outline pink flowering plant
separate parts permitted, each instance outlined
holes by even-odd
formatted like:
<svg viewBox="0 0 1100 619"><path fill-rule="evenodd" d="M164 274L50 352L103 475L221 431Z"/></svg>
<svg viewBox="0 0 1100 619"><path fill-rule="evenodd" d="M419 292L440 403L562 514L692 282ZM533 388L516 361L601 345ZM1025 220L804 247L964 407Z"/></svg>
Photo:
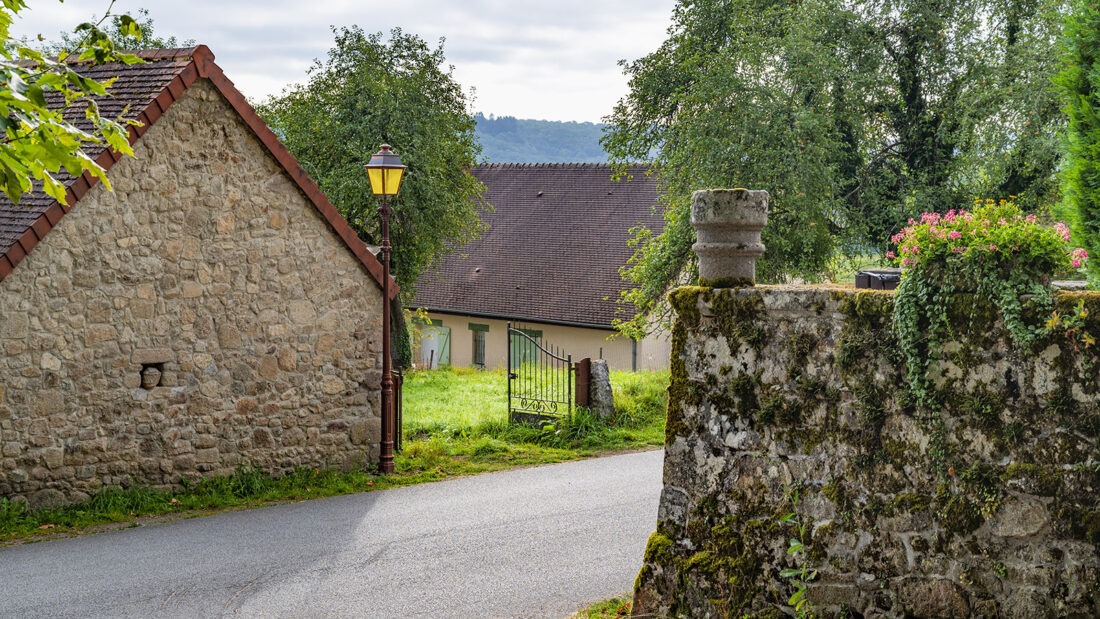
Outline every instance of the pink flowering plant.
<svg viewBox="0 0 1100 619"><path fill-rule="evenodd" d="M946 273L954 267L962 267L961 275L974 272L974 266L986 266L994 270L1024 270L1034 277L1048 280L1053 274L1081 268L1088 255L1083 248L1069 248L1070 230L1064 222L1045 227L1034 214L1024 215L1013 202L988 200L976 203L974 211L952 210L944 214L924 212L919 221L910 219L909 225L891 239L898 249L896 257L891 251L887 257L896 258L902 267L929 268Z"/></svg>
<svg viewBox="0 0 1100 619"><path fill-rule="evenodd" d="M953 210L943 213L924 213L891 239L898 251L886 253L905 269L895 297L894 325L908 362L909 382L919 397L926 390L927 344L944 341L965 325L953 324L948 315L948 305L956 293L968 293L992 303L998 309L1006 329L1017 344L1026 347L1049 331L1049 323L1027 324L1024 318L1027 309L1048 316L1053 310L1053 296L1050 282L1054 275L1082 268L1088 256L1084 249L1070 247L1070 229L1064 224L1044 225L1035 215L1025 214L1011 201L978 200L971 211Z"/></svg>

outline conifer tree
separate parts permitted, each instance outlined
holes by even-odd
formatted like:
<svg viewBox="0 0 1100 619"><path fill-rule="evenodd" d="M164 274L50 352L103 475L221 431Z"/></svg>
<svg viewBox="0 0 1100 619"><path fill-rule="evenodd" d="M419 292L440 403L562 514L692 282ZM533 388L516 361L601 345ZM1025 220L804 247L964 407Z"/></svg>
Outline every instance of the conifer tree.
<svg viewBox="0 0 1100 619"><path fill-rule="evenodd" d="M1063 69L1055 81L1065 100L1065 110L1069 123L1066 139L1067 145L1067 162L1064 170L1065 188L1064 215L1072 221L1077 244L1083 246L1094 259L1088 262L1089 278L1095 286L1100 280L1100 252L1100 116L1100 61L1100 10L1093 0L1077 0L1071 12L1067 15L1064 43Z"/></svg>

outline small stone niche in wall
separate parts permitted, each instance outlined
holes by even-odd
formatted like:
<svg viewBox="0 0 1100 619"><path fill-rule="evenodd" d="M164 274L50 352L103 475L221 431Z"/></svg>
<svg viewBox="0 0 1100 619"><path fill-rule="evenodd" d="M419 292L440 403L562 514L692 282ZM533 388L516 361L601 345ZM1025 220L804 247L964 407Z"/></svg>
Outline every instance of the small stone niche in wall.
<svg viewBox="0 0 1100 619"><path fill-rule="evenodd" d="M128 389L134 389L134 396L140 399L144 399L148 392L158 387L166 386L165 375L166 365L170 367L174 364L175 354L169 349L163 348L135 349L130 360L133 365L127 368L124 378L124 383ZM169 379L167 386L174 384Z"/></svg>
<svg viewBox="0 0 1100 619"><path fill-rule="evenodd" d="M150 390L161 385L164 371L164 362L156 363L143 363L140 374L141 382L141 389Z"/></svg>

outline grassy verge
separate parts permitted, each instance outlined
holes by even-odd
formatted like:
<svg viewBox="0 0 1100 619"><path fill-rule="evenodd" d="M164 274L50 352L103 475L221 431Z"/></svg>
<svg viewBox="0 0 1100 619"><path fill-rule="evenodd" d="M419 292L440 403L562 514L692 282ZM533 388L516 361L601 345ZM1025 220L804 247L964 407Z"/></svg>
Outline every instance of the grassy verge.
<svg viewBox="0 0 1100 619"><path fill-rule="evenodd" d="M231 476L204 479L175 492L145 488L103 488L86 503L62 508L28 511L23 504L0 499L0 543L58 535L69 535L104 525L127 526L149 517L189 517L221 511L411 485L465 475L578 459L604 452L648 448L663 444L665 400L668 373L612 373L616 402L615 416L605 421L582 409L569 419L539 428L506 424L506 379L503 373L456 369L408 373L404 387L405 449L395 457L395 474L382 477L367 471L299 470L277 478L243 467Z"/></svg>
<svg viewBox="0 0 1100 619"><path fill-rule="evenodd" d="M631 616L631 607L632 601L630 595L626 595L595 603L577 612L571 619L614 619L627 618Z"/></svg>
<svg viewBox="0 0 1100 619"><path fill-rule="evenodd" d="M886 259L882 254L875 252L859 254L849 256L839 252L830 259L826 267L825 280L830 282L842 284L854 284L856 275L860 270L884 268L893 266L890 260Z"/></svg>

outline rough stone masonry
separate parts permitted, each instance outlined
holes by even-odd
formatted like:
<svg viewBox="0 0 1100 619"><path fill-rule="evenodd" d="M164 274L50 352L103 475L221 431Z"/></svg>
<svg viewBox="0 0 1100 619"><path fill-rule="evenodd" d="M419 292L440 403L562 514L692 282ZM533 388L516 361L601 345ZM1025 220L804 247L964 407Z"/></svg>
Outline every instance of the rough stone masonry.
<svg viewBox="0 0 1100 619"><path fill-rule="evenodd" d="M634 593L634 614L647 617L780 617L794 614L790 600L804 582L814 617L1100 617L1100 385L1100 358L1077 334L1055 333L1028 352L1013 346L992 307L975 309L973 295L957 295L955 311L959 325L956 339L929 353L929 370L943 410L919 411L906 389L904 363L891 329L892 293L839 287L760 286L737 288L685 287L671 295L676 312L663 490L657 529L650 539ZM1100 293L1060 292L1056 300L1061 315L1085 315L1080 331L1100 339ZM791 554L792 539L805 548Z"/></svg>
<svg viewBox="0 0 1100 619"><path fill-rule="evenodd" d="M110 171L114 192L95 186L0 286L0 497L27 499L38 505L80 500L104 485L168 486L204 475L232 473L239 464L276 472L302 467L348 466L377 460L379 437L379 366L381 293L363 268L216 90L200 78L135 145L136 158L119 161Z"/></svg>

